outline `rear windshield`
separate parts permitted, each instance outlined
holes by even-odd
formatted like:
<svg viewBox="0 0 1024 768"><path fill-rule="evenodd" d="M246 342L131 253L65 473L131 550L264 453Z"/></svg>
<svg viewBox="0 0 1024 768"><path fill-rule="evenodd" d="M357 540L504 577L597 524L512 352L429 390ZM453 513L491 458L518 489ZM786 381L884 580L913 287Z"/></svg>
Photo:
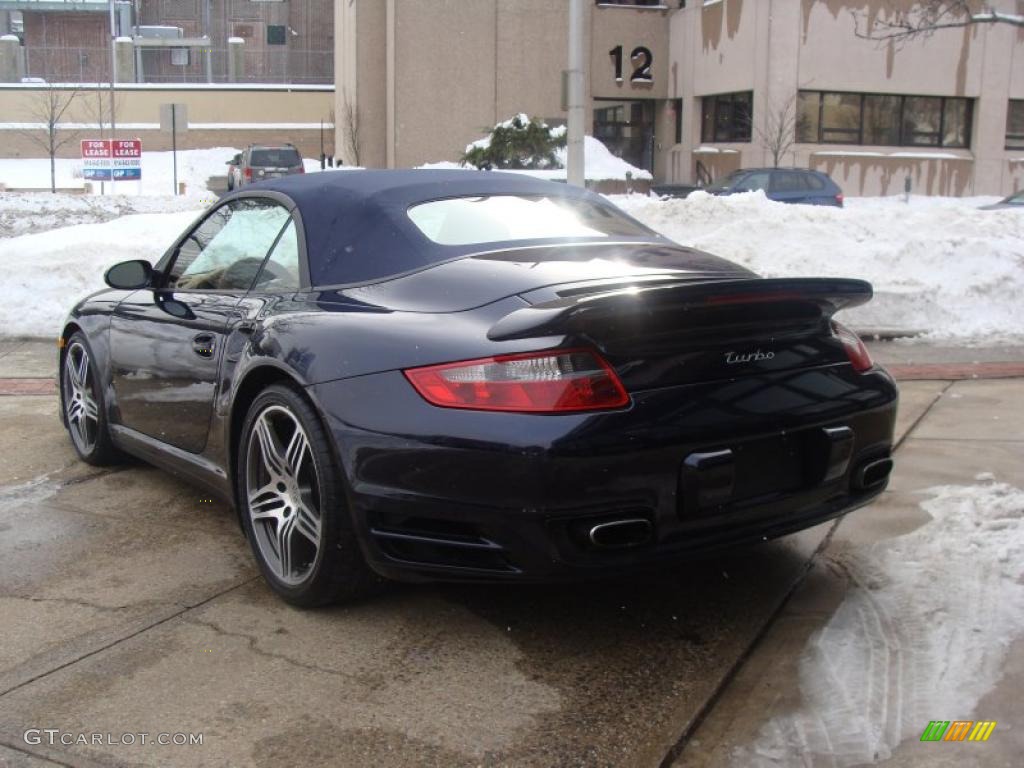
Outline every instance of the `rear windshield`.
<svg viewBox="0 0 1024 768"><path fill-rule="evenodd" d="M253 149L250 154L250 165L260 167L292 167L301 165L301 159L296 149L292 148L268 148L264 149Z"/></svg>
<svg viewBox="0 0 1024 768"><path fill-rule="evenodd" d="M643 237L652 235L651 231L610 206L591 200L541 196L499 195L495 196L461 197L420 203L409 208L408 215L414 224L427 238L440 245L459 246L521 240L573 238Z"/></svg>

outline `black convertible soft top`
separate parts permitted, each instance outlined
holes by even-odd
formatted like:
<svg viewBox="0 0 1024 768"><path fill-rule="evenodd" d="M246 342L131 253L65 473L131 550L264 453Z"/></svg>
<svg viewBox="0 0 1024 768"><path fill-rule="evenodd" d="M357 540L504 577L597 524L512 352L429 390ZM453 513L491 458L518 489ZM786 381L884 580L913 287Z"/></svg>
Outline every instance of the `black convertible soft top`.
<svg viewBox="0 0 1024 768"><path fill-rule="evenodd" d="M407 210L415 204L449 197L507 195L539 195L588 200L608 206L600 196L578 187L538 179L522 174L483 171L423 170L342 170L284 177L246 186L243 192L276 191L291 199L297 206L303 222L312 286L324 286L377 280L482 250L478 244L453 246L437 244L422 234L407 216ZM653 232L645 241L662 239ZM501 249L502 243L493 243L488 248Z"/></svg>

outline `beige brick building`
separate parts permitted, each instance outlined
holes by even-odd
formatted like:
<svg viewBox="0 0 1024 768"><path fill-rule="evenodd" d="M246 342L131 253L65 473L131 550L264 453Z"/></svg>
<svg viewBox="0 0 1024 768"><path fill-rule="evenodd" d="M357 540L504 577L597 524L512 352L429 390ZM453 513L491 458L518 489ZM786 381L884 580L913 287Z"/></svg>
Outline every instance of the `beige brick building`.
<svg viewBox="0 0 1024 768"><path fill-rule="evenodd" d="M915 192L933 194L1002 194L1024 186L1024 30L1001 24L940 31L897 46L857 38L855 21L890 12L891 0L631 0L587 3L586 44L590 52L587 91L590 130L619 155L652 171L659 182L691 183L738 168L773 164L769 129L788 109L797 140L783 152L779 163L827 170L850 196L900 193L908 176ZM568 0L335 0L336 145L348 161L376 167L399 167L456 158L485 128L522 110L553 122L563 120L560 72L566 68ZM985 4L1009 13L1024 13L1023 0L990 0Z"/></svg>

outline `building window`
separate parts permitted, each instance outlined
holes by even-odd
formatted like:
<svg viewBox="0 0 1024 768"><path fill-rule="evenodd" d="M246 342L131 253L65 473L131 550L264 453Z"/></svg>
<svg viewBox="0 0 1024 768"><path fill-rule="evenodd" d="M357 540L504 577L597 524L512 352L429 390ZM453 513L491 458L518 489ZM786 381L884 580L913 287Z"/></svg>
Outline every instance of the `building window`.
<svg viewBox="0 0 1024 768"><path fill-rule="evenodd" d="M1005 148L1007 149L1024 150L1024 100L1010 100L1007 117L1006 141Z"/></svg>
<svg viewBox="0 0 1024 768"><path fill-rule="evenodd" d="M596 0L597 6L624 6L651 7L665 9L669 8L669 0Z"/></svg>
<svg viewBox="0 0 1024 768"><path fill-rule="evenodd" d="M802 143L821 143L966 148L970 146L970 129L972 117L972 103L971 99L876 94L800 91L798 95L797 126L797 140Z"/></svg>
<svg viewBox="0 0 1024 768"><path fill-rule="evenodd" d="M702 122L701 141L706 142L751 142L752 108L753 93L748 91L702 97Z"/></svg>
<svg viewBox="0 0 1024 768"><path fill-rule="evenodd" d="M674 144L682 144L683 128L683 104L682 99L674 99L672 102L672 108L674 112L674 118L675 122L674 131Z"/></svg>
<svg viewBox="0 0 1024 768"><path fill-rule="evenodd" d="M268 25L266 29L267 33L267 45L283 45L287 44L287 28L283 25Z"/></svg>

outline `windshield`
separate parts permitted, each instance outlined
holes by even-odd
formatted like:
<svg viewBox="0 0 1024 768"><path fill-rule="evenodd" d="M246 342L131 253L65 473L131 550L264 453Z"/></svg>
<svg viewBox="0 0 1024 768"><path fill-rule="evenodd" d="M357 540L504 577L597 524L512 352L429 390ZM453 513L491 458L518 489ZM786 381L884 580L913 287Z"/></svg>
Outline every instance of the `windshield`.
<svg viewBox="0 0 1024 768"><path fill-rule="evenodd" d="M296 149L288 147L286 148L276 148L252 149L250 156L250 165L258 167L292 167L301 165L301 159Z"/></svg>
<svg viewBox="0 0 1024 768"><path fill-rule="evenodd" d="M522 240L572 238L642 237L653 235L651 231L610 206L590 200L564 198L549 196L525 196L501 195L497 196L463 197L432 201L412 206L408 211L409 218L424 235L437 244L455 246Z"/></svg>

